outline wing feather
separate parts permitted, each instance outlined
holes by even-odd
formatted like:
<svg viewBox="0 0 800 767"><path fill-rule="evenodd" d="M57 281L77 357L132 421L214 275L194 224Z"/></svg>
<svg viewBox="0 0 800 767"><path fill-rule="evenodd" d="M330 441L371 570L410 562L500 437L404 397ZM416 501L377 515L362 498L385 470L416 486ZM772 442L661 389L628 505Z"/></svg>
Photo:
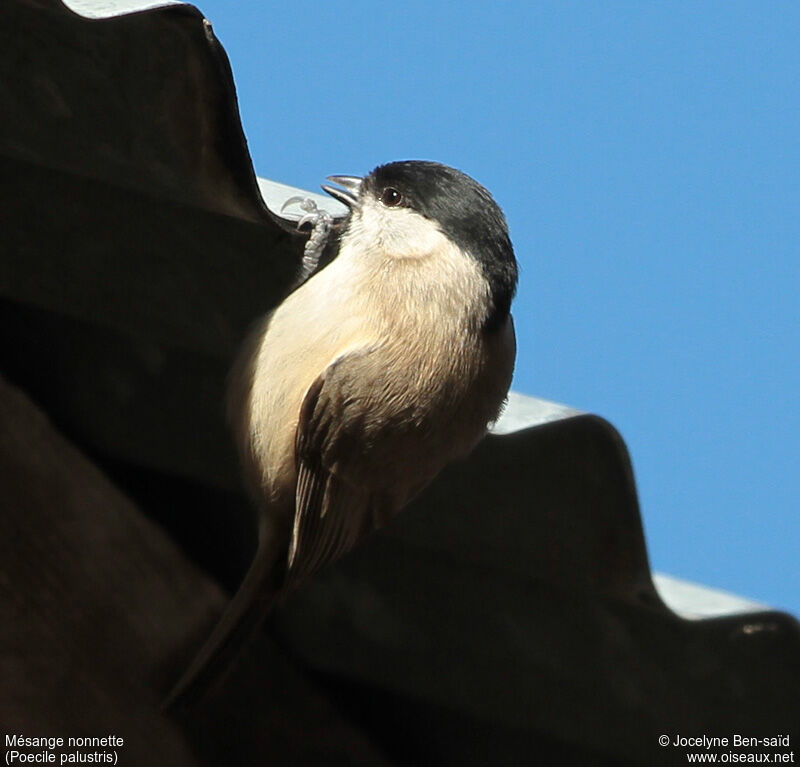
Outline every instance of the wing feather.
<svg viewBox="0 0 800 767"><path fill-rule="evenodd" d="M323 459L337 439L336 430L342 425L344 413L340 411L342 400L339 383L331 373L351 357L349 355L331 365L310 387L302 404L296 439L296 458L298 473L293 531L288 560L288 580L295 581L305 578L339 557L355 545L362 533L370 504L370 490L340 478Z"/></svg>

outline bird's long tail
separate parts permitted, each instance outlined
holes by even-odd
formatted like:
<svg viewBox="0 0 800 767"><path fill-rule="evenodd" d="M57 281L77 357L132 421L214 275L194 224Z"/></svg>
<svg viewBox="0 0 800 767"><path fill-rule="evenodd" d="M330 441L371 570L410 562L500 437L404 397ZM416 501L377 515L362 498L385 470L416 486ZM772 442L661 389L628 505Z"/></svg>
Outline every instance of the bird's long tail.
<svg viewBox="0 0 800 767"><path fill-rule="evenodd" d="M219 622L194 659L162 704L163 708L179 709L189 707L198 701L220 681L245 645L252 639L263 624L278 595L274 570L275 560L263 539L245 577Z"/></svg>

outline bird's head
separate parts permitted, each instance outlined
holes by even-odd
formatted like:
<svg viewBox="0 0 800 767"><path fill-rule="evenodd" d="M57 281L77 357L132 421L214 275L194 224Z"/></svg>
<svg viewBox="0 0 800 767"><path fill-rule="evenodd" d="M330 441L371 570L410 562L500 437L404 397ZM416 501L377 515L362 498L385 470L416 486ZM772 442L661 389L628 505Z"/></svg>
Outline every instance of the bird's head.
<svg viewBox="0 0 800 767"><path fill-rule="evenodd" d="M377 242L387 254L399 258L423 257L434 249L444 236L465 256L475 260L488 282L496 317L501 321L508 312L517 283L517 266L504 215L488 191L469 176L448 166L428 161L399 161L379 166L363 178L352 176L332 176L328 179L338 186L323 185L323 190L349 207L350 216L341 238L356 237L368 242Z"/></svg>

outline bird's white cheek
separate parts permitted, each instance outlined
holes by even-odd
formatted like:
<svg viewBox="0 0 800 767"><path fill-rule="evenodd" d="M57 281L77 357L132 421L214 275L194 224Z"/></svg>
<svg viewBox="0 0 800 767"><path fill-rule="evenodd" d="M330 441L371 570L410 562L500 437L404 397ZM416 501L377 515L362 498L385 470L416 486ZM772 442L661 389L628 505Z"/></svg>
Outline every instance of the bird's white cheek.
<svg viewBox="0 0 800 767"><path fill-rule="evenodd" d="M419 214L406 208L387 208L379 203L369 201L362 206L359 217L353 222L350 234L361 243L365 249L377 247L387 256L395 258L408 258L423 257L442 247L444 243L444 236L435 224Z"/></svg>

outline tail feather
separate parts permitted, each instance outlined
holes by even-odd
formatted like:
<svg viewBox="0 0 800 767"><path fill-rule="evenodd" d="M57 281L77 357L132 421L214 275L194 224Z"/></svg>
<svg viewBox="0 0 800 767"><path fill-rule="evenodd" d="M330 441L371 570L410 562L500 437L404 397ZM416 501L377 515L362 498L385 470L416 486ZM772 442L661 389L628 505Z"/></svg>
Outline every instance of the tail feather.
<svg viewBox="0 0 800 767"><path fill-rule="evenodd" d="M280 591L275 586L274 557L270 555L265 546L260 546L243 581L214 630L192 662L162 704L163 708L177 709L190 707L201 699L214 687L220 683L240 652L262 626Z"/></svg>

